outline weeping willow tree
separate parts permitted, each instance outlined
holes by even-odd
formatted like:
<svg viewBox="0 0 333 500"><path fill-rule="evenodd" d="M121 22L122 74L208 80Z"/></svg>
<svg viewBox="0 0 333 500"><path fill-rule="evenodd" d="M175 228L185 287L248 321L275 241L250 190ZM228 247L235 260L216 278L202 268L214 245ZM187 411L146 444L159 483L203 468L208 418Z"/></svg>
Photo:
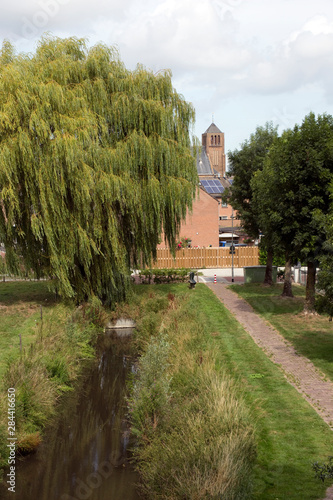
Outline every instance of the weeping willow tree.
<svg viewBox="0 0 333 500"><path fill-rule="evenodd" d="M134 71L127 70L114 49L101 45L88 48L84 40L75 38L62 39L46 36L39 42L35 54L17 56L8 41L3 44L0 56L0 236L6 248L7 264L13 268L19 260L39 276L43 274L53 277L61 294L79 302L93 296L110 303L124 298L128 285L130 268L138 263L147 264L156 256L156 246L163 231L168 245L173 246L181 223L195 196L197 178L190 133L195 111L172 86L170 71L154 74L139 65Z"/></svg>

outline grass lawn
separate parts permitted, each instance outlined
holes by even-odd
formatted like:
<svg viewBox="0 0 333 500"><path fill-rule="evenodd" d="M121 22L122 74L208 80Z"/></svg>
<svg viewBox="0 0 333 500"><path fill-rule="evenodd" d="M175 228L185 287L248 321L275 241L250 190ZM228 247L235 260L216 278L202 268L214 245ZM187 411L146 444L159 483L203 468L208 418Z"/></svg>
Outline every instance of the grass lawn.
<svg viewBox="0 0 333 500"><path fill-rule="evenodd" d="M41 313L40 307L42 304L42 315L47 315L55 304L54 295L48 291L47 282L43 281L39 282L23 281L10 281L6 282L0 282L0 378L1 378L8 362L18 356L20 349L20 340L19 336L21 333L22 345L23 349L34 341L37 332L36 325L40 319Z"/></svg>
<svg viewBox="0 0 333 500"><path fill-rule="evenodd" d="M265 287L260 284L246 284L244 285L232 285L230 288L241 296L252 306L254 310L260 314L267 320L289 341L293 344L298 353L310 359L316 367L326 374L328 378L333 381L333 323L328 321L328 315L306 315L302 314L304 304L305 292L305 288L294 284L293 288L294 298L290 299L280 297L281 291L281 285L274 285L271 287Z"/></svg>

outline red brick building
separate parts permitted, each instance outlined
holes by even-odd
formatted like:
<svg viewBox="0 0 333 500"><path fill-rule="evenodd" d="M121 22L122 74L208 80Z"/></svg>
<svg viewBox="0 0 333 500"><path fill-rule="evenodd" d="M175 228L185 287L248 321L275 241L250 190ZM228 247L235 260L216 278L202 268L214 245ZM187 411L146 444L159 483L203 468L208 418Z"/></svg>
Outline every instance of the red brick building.
<svg viewBox="0 0 333 500"><path fill-rule="evenodd" d="M213 197L206 192L203 188L199 188L196 199L194 200L192 212L187 215L185 223L181 227L179 238L180 240L185 238L191 240L191 247L215 247L219 246L219 202ZM162 241L158 248L165 248L166 246L162 235Z"/></svg>
<svg viewBox="0 0 333 500"><path fill-rule="evenodd" d="M185 224L182 225L180 233L180 238L187 238L191 240L191 247L215 247L219 246L219 221L218 217L219 211L219 202L202 188L200 188L197 199L194 201L192 213L188 214L186 220Z"/></svg>
<svg viewBox="0 0 333 500"><path fill-rule="evenodd" d="M206 171L206 173L211 174L220 174L221 179L225 177L226 170L225 147L224 138L224 134L213 122L203 135L202 133L202 150L209 160L209 167Z"/></svg>
<svg viewBox="0 0 333 500"><path fill-rule="evenodd" d="M236 243L242 241L242 232L240 228L240 221L235 218L236 213L234 213L232 207L222 201L222 195L225 189L231 188L232 180L227 177L226 172L226 163L224 134L213 122L208 129L202 135L202 144L200 157L197 160L197 167L200 185L204 190L218 201L219 240L216 246L227 244L231 243L232 231L234 235L233 238ZM206 221L209 227L210 222Z"/></svg>

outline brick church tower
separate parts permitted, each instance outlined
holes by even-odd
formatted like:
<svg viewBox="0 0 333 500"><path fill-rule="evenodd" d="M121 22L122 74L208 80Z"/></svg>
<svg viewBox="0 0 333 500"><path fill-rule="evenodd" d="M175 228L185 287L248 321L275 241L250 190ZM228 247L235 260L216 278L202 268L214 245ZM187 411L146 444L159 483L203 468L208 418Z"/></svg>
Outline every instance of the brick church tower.
<svg viewBox="0 0 333 500"><path fill-rule="evenodd" d="M205 149L207 155L210 161L213 170L220 174L221 178L225 176L226 164L225 156L224 133L220 131L218 127L213 123L210 126L202 136L202 145Z"/></svg>

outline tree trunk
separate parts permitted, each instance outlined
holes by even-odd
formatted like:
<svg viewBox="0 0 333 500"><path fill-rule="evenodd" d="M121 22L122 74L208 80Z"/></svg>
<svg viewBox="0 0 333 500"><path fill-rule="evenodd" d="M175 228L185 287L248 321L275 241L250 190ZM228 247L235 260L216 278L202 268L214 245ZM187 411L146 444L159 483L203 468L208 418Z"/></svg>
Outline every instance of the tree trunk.
<svg viewBox="0 0 333 500"><path fill-rule="evenodd" d="M307 274L306 289L305 308L304 308L306 312L312 312L314 311L315 301L315 290L316 268L316 264L313 262L308 261L307 266Z"/></svg>
<svg viewBox="0 0 333 500"><path fill-rule="evenodd" d="M293 297L292 287L291 282L291 260L290 258L286 258L285 269L285 274L283 291L281 296L286 297Z"/></svg>
<svg viewBox="0 0 333 500"><path fill-rule="evenodd" d="M265 276L263 284L268 285L272 285L273 283L272 271L273 259L273 250L270 248L268 248L267 251L267 260L266 265Z"/></svg>

